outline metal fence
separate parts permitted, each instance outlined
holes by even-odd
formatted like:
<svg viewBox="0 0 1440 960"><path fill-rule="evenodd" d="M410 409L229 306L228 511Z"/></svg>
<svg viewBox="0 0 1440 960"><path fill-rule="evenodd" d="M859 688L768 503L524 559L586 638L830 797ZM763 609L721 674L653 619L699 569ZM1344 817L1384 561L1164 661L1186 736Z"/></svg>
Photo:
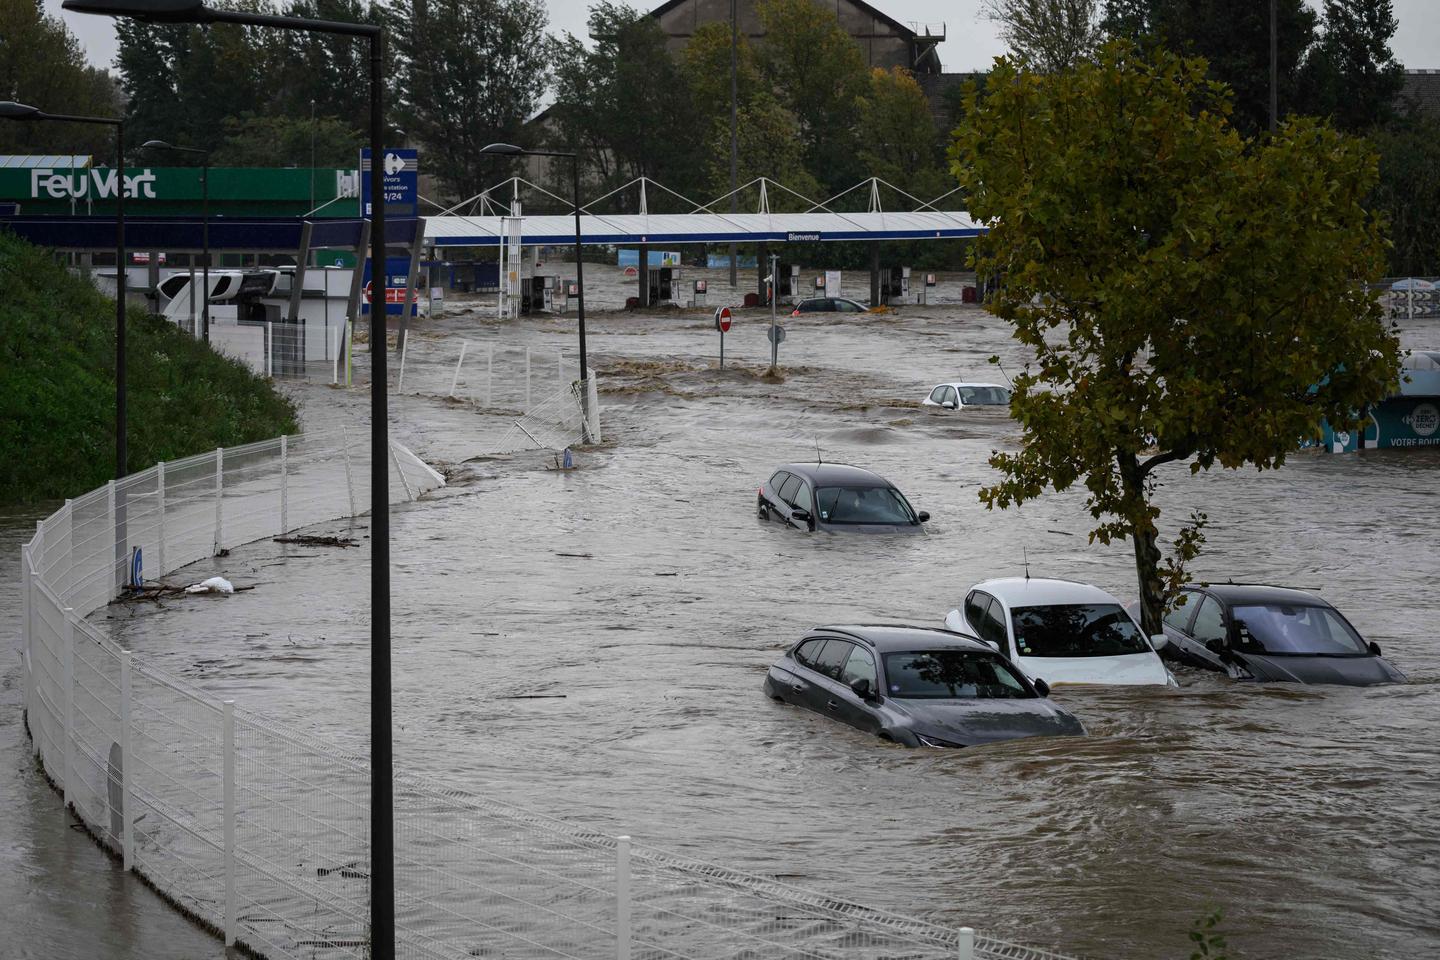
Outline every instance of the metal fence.
<svg viewBox="0 0 1440 960"><path fill-rule="evenodd" d="M87 829L171 901L233 941L274 959L368 957L369 770L365 760L209 694L130 655L84 618L110 601L138 568L151 579L230 547L326 520L356 515L369 500L368 453L341 433L284 438L164 464L77 498L40 523L22 550L25 714L39 763ZM1053 960L1058 955L919 921L589 831L401 772L395 790L398 955L423 960L477 957L738 960L742 958L1003 958ZM396 443L390 449L390 499L412 500L444 480Z"/></svg>

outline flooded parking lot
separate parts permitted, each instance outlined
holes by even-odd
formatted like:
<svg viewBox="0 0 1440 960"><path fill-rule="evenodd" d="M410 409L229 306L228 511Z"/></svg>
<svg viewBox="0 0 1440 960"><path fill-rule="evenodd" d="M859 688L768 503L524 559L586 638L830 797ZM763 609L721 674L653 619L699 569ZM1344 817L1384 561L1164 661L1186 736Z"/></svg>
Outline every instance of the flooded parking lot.
<svg viewBox="0 0 1440 960"><path fill-rule="evenodd" d="M591 363L600 372L605 444L577 453L580 470L548 471L549 455L485 456L484 419L457 405L410 397L397 402L395 436L451 470L451 488L393 514L396 764L514 804L883 907L1085 955L1126 958L1188 957L1185 930L1210 909L1223 908L1236 957L1414 957L1439 950L1440 837L1427 808L1440 785L1440 642L1431 624L1439 451L1297 456L1281 471L1190 475L1184 466L1167 467L1159 501L1172 522L1197 507L1213 518L1197 574L1318 587L1411 678L1407 686L1365 689L1248 686L1180 670L1180 689L1062 689L1056 696L1089 726L1086 740L1021 741L958 752L908 751L764 699L759 682L782 648L817 622L885 621L937 625L976 580L1023 572L1091 581L1128 599L1135 595L1129 548L1090 546L1081 496L1054 495L1002 514L984 511L975 492L993 479L988 453L1017 443L1019 428L999 410L951 412L917 406L939 379L1004 379L985 359L996 354L1012 374L1023 363L1003 324L974 309L951 303L886 315L790 321L780 378L765 378L767 314L745 311L726 340L727 370L714 369L718 338L703 313L592 316ZM264 543L203 563L255 591L112 611L111 627L127 647L212 691L360 750L367 729L368 553ZM879 470L933 517L929 537L806 537L755 519L755 487L781 462L813 459L817 455ZM420 335L554 347L573 344L572 319L497 325L474 310L420 323ZM309 423L364 420L365 393L300 387ZM1434 346L1440 329L1405 330L1407 346ZM592 281L620 289L614 270Z"/></svg>

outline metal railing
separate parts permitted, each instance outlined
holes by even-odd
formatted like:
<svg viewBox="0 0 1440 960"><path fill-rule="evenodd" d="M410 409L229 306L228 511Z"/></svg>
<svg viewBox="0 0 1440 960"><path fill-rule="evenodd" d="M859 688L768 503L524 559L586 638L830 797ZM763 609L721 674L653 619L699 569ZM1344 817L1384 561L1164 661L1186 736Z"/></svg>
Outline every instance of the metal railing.
<svg viewBox="0 0 1440 960"><path fill-rule="evenodd" d="M368 453L340 433L282 438L163 464L75 499L39 524L34 538L22 548L25 715L39 764L88 831L178 907L236 942L274 959L368 957L369 770L366 760L206 692L133 656L86 619L132 581L157 577L231 547L312 524L356 515L368 501ZM401 772L395 790L397 931L399 956L431 960L473 957L737 960L741 958L998 958L1056 960L1059 955L920 921L597 833ZM444 481L405 447L391 445L390 499L411 501Z"/></svg>

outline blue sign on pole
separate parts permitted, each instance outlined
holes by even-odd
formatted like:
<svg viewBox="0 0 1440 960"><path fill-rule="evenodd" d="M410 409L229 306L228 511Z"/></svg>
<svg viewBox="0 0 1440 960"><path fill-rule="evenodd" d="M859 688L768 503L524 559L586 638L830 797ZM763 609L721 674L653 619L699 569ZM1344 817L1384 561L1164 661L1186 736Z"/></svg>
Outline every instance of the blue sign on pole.
<svg viewBox="0 0 1440 960"><path fill-rule="evenodd" d="M410 286L408 273L410 261L408 257L388 257L386 273L386 314L392 316L399 316L405 309L405 290ZM369 315L373 289L373 282L370 258L364 261L362 281L365 293L362 297L361 309L362 315ZM418 300L420 294L417 290L415 295Z"/></svg>
<svg viewBox="0 0 1440 960"><path fill-rule="evenodd" d="M381 163L385 203L384 216L410 219L418 216L418 150L414 148L387 148L384 152ZM362 148L360 156L361 196L362 217L371 217L371 157L369 148Z"/></svg>

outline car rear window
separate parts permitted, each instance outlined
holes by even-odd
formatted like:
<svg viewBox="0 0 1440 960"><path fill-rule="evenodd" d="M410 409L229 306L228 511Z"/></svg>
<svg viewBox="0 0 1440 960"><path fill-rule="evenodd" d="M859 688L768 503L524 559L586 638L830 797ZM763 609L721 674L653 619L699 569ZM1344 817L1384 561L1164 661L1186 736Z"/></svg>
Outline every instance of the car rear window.
<svg viewBox="0 0 1440 960"><path fill-rule="evenodd" d="M1001 659L991 654L959 650L891 652L884 655L887 689L890 696L899 699L1007 699L1032 698L1038 695Z"/></svg>

